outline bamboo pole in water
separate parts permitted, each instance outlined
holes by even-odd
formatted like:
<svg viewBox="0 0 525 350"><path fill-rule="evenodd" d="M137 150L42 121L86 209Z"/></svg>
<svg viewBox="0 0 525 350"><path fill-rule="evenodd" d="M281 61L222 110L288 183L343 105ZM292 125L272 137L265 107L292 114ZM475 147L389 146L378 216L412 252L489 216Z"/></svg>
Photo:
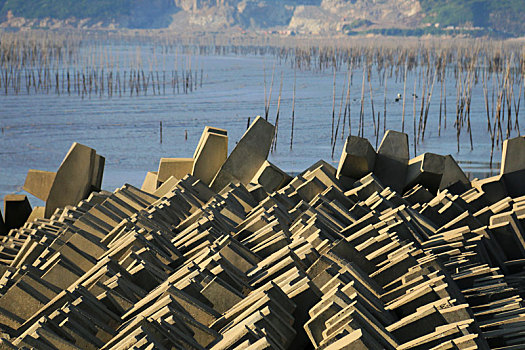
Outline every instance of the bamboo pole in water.
<svg viewBox="0 0 525 350"><path fill-rule="evenodd" d="M290 150L292 150L293 146L294 127L295 121L295 108L296 88L296 68L294 68L294 80L293 91L292 106L291 125L291 129L290 146Z"/></svg>
<svg viewBox="0 0 525 350"><path fill-rule="evenodd" d="M492 141L493 137L490 118L490 112L488 96L487 75L487 71L483 70L482 76L483 92L484 97L485 105L487 120L487 131L488 131Z"/></svg>
<svg viewBox="0 0 525 350"><path fill-rule="evenodd" d="M422 137L422 141L424 141L425 134L428 117L431 99L432 99L433 92L437 76L437 71L434 71L433 81L431 86L430 93L429 93L426 105L425 112L424 120L423 124Z"/></svg>
<svg viewBox="0 0 525 350"><path fill-rule="evenodd" d="M407 78L408 66L405 62L404 75L404 86L403 91L402 114L402 132L404 132L405 128L405 111L406 93L406 88Z"/></svg>
<svg viewBox="0 0 525 350"><path fill-rule="evenodd" d="M522 75L520 78L521 83L520 85L520 89L518 95L518 100L516 105L516 101L514 105L515 115L515 130L517 131L518 135L520 135L519 118L520 105L523 88L524 84Z"/></svg>
<svg viewBox="0 0 525 350"><path fill-rule="evenodd" d="M384 81L384 101L383 120L383 134L387 133L386 132L386 126L387 108L386 104L387 100L387 81L388 81L386 73L385 72Z"/></svg>
<svg viewBox="0 0 525 350"><path fill-rule="evenodd" d="M360 100L361 106L360 110L359 121L358 136L363 137L364 137L364 104L365 84L365 68L363 64L362 88L361 91L361 102Z"/></svg>
<svg viewBox="0 0 525 350"><path fill-rule="evenodd" d="M335 110L336 90L336 69L334 65L333 70L333 91L332 96L333 94L332 105L332 113L331 132L331 137L330 144L333 145L334 143L334 132L335 114Z"/></svg>
<svg viewBox="0 0 525 350"><path fill-rule="evenodd" d="M283 82L283 72L282 70L281 75L280 86L277 106L277 110L275 124L275 132L273 140L272 148L272 152L276 151L277 146L277 142L279 123L280 109L282 92Z"/></svg>
<svg viewBox="0 0 525 350"><path fill-rule="evenodd" d="M417 145L416 134L417 136L416 127L416 97L417 79L415 75L414 79L414 83L413 96L413 133L414 151L414 155L418 154L417 153Z"/></svg>
<svg viewBox="0 0 525 350"><path fill-rule="evenodd" d="M344 90L345 85L347 85L346 79L347 79L345 75L345 80L343 84L343 88L341 90L341 95L339 112L336 126L334 134L334 140L332 146L331 156L333 160L333 158L337 141L337 136L339 131L340 121L341 121L343 105L345 93L345 88Z"/></svg>
<svg viewBox="0 0 525 350"><path fill-rule="evenodd" d="M344 111L343 124L341 135L341 139L343 140L344 139L345 131L345 122L348 115L348 121L349 137L351 134L351 118L350 111L351 113L350 102L350 89L352 78L353 64L353 60L350 65L350 68L348 72L347 84L346 95L345 107Z"/></svg>
<svg viewBox="0 0 525 350"><path fill-rule="evenodd" d="M428 78L429 80L429 75L430 67L428 64L425 77L423 77L423 87L421 97L421 105L420 110L418 127L417 136L417 142L419 143L423 126L424 109L425 105L426 98L427 92L427 87L429 83Z"/></svg>

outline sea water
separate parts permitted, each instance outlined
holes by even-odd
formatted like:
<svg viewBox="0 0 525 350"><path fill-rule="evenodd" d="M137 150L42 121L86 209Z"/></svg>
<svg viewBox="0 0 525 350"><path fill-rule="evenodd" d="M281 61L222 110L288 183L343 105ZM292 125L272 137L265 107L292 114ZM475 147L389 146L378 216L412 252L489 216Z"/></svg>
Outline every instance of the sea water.
<svg viewBox="0 0 525 350"><path fill-rule="evenodd" d="M140 187L147 171L157 171L160 157L191 157L205 125L228 129L230 152L246 130L248 121L265 114L265 94L268 99L273 74L273 83L268 119L272 123L276 122L278 99L282 76L282 83L276 148L269 154L269 161L288 172L298 173L322 158L336 166L348 131L356 135L361 105L362 69L354 69L350 91L350 128L346 121L343 135L343 116L341 98L346 96L347 68L336 71L335 109L333 103L334 71L317 72L297 70L271 56L195 56L191 58L203 71L203 84L191 93L172 93L171 86L166 87L166 94L153 94L151 87L147 94L134 95L114 93L112 97L96 95L41 93L0 94L0 197L12 193L24 193L22 189L28 169L56 171L73 142L78 142L93 148L106 159L102 188L111 192L126 183ZM489 167L491 140L488 132L484 97L481 82L474 87L470 114L474 147L472 151L466 127L461 131L459 153L455 125L456 92L455 79L451 77L446 80L447 114L446 129L442 120L441 136L437 136L440 104L440 82L435 84L430 106L425 138L416 147L417 154L428 152L452 155L470 176L483 176L497 170L502 152L495 148L493 167ZM380 82L376 71L372 70L372 88L375 114L380 113L379 133L375 136L369 85L365 83L364 106L364 134L374 146L379 144L383 135L384 86ZM403 77L390 77L387 83L386 110L386 128L401 131L402 99L396 102L396 96L403 93ZM410 73L407 80L405 110L405 130L409 135L411 157L415 156L413 132L413 85L415 74ZM126 55L135 55L133 48L119 47L120 71L126 70ZM291 149L291 122L294 81L296 88L293 144ZM331 144L333 113L336 127L339 119L339 128L334 149ZM416 100L416 120L420 117L421 95ZM41 201L30 196L33 205L42 205ZM143 50L142 55L159 55L152 51ZM417 83L417 94L421 94L422 87ZM162 121L162 144L160 140L160 125ZM184 57L180 53L176 59L182 61ZM517 136L517 131L513 130L510 136Z"/></svg>

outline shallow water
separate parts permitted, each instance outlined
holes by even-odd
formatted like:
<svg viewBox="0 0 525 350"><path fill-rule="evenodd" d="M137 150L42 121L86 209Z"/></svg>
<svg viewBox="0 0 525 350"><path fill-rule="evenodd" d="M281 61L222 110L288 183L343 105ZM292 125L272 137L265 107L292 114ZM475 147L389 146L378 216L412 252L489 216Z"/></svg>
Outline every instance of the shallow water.
<svg viewBox="0 0 525 350"><path fill-rule="evenodd" d="M204 127L210 125L228 130L230 151L246 129L248 119L264 113L264 69L268 89L275 60L271 57L203 56L196 59L204 70L204 82L202 87L190 94L175 94L139 96L85 97L51 94L0 94L0 125L3 129L0 139L0 196L15 192L20 193L29 168L55 171L71 145L75 141L94 148L107 159L102 187L110 191L127 183L140 187L147 171L157 170L160 157L191 157ZM291 116L294 70L287 65L276 64L269 121L275 122L281 72L283 81L277 149L269 156L269 160L287 172L299 172L320 159L337 163L343 143L339 133L333 160L331 156L332 99L333 73L329 71L321 73L297 71L294 142L290 151ZM447 127L438 138L439 83L434 88L425 140L418 145L417 153L430 152L452 155L466 171L475 175L488 173L491 142L486 126L486 117L481 82L474 89L471 110L474 150L470 151L470 143L466 128L462 130L460 152L457 152L456 131L454 127L456 92L453 79L447 79ZM401 130L402 102L395 102L395 96L403 91L403 83L391 78L388 82L387 105L387 129ZM355 70L351 90L351 106L352 132L355 133L360 106L362 70ZM376 114L381 111L381 124L383 119L384 87L380 86L374 70L372 82ZM375 146L368 85L365 94L365 134ZM411 97L406 102L405 131L409 133L411 156L414 156L412 131L413 101ZM337 72L336 113L337 119L346 71ZM159 143L159 124L163 122L163 143ZM407 93L413 89L413 78L410 74ZM125 62L126 51L132 54L133 50L122 50L120 58ZM501 150L496 150L494 157L495 163L499 162ZM421 101L416 101L418 119ZM34 206L42 203L30 197ZM380 126L379 142L384 132ZM523 121L523 110L519 118ZM510 135L516 136L514 129Z"/></svg>

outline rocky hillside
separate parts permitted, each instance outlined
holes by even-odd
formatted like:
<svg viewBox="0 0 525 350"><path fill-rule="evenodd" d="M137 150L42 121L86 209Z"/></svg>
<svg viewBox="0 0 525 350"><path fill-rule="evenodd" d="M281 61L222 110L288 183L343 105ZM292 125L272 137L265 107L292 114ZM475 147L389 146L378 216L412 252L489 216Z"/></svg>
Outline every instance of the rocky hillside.
<svg viewBox="0 0 525 350"><path fill-rule="evenodd" d="M0 19L4 26L22 27L46 27L50 28L63 26L86 27L110 27L143 28L166 27L171 23L171 14L177 9L172 0L0 0Z"/></svg>
<svg viewBox="0 0 525 350"><path fill-rule="evenodd" d="M465 28L521 35L525 34L525 0L492 1L488 0L267 0L0 0L0 22L2 27L58 27L63 26L86 27L163 28L169 27L178 30L214 31L235 28L242 30L277 30L296 33L311 34L331 32L364 33L388 30L393 33L432 33L453 28Z"/></svg>

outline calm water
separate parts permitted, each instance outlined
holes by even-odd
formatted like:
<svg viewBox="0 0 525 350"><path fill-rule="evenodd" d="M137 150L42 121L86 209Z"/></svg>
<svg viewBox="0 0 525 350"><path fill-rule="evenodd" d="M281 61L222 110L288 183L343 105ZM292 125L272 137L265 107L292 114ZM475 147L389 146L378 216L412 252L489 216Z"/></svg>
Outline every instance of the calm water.
<svg viewBox="0 0 525 350"><path fill-rule="evenodd" d="M264 114L264 68L268 86L275 61L272 57L203 56L197 58L200 67L204 67L204 85L192 94L135 96L82 98L76 95L36 94L0 94L0 126L4 130L0 137L0 196L20 191L29 168L55 171L71 145L75 141L94 148L106 158L103 188L111 191L127 182L140 187L147 171L157 170L160 157L191 157L204 127L210 125L228 130L230 151L246 129L247 119ZM277 150L269 156L269 160L284 170L294 172L301 171L320 159L337 162L343 143L339 138L332 161L330 144L332 107L333 73L297 72L294 143L293 152L289 148L294 72L289 65L276 65L269 120L275 122L281 72L283 81ZM434 88L425 140L418 147L418 154L427 151L443 154L452 154L462 165L465 170L476 174L489 172L490 136L486 129L486 117L481 82L474 89L471 110L474 150L470 151L470 142L466 129L462 130L461 151L457 154L456 133L454 126L456 93L453 78L447 80L447 127L438 138L437 125L439 109L439 83ZM387 129L401 130L401 102L395 102L396 95L403 92L403 84L393 78L388 81L387 110ZM360 105L362 70L355 70L351 90L351 106L352 128L356 130ZM365 94L365 135L375 145L368 85ZM375 70L373 79L375 111L383 113L384 88L378 84ZM412 97L406 101L406 127L411 143L411 156L413 156L412 132ZM337 73L337 116L346 72ZM135 50L122 48L119 56L124 68L127 61L126 54L133 55ZM410 75L406 94L411 96L414 78ZM159 143L159 124L163 122L163 143ZM494 159L499 163L501 150L497 150ZM421 102L418 98L417 111L418 118ZM40 204L38 200L31 198L33 205ZM143 56L150 60L151 51Z"/></svg>

